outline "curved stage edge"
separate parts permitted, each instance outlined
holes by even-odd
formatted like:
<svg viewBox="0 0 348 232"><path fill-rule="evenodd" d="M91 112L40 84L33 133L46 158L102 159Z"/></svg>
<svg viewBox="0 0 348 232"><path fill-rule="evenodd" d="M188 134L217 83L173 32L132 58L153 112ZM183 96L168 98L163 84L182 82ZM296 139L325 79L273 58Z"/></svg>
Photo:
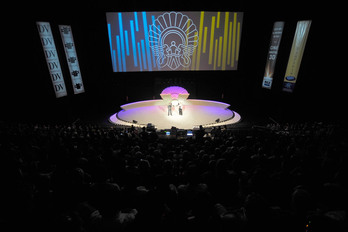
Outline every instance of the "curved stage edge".
<svg viewBox="0 0 348 232"><path fill-rule="evenodd" d="M110 116L109 121L116 126L127 126L142 127L146 126L150 123L158 129L169 129L172 127L183 129L193 129L197 128L201 125L205 128L231 125L237 123L241 120L241 116L236 112L227 108L231 105L225 103L216 101L193 99L188 99L182 105L183 115L179 114L178 106L173 108L171 117L168 114L168 106L164 100L158 100L140 101L127 104L121 106L122 110Z"/></svg>

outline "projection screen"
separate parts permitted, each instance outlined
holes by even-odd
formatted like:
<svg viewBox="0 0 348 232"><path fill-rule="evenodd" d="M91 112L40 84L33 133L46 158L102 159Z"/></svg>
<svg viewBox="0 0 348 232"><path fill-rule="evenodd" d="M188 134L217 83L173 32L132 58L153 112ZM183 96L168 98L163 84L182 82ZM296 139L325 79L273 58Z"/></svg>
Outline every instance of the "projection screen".
<svg viewBox="0 0 348 232"><path fill-rule="evenodd" d="M239 53L241 39L243 12L175 12L171 12L110 12L106 13L108 35L113 72L163 71L213 70L236 70L238 65Z"/></svg>

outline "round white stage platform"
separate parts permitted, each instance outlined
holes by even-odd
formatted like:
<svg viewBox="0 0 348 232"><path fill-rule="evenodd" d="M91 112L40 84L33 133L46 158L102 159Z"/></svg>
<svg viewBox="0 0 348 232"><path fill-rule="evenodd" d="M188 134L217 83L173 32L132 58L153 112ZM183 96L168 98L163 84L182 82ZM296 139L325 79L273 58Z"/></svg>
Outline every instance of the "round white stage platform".
<svg viewBox="0 0 348 232"><path fill-rule="evenodd" d="M227 108L231 105L224 103L215 101L191 99L187 99L181 104L182 110L182 115L179 114L179 107L175 105L172 109L172 115L168 115L168 106L167 102L161 99L162 100L157 100L141 101L128 104L121 106L122 110L116 113L109 118L110 122L116 125L142 127L150 123L158 129L170 129L172 126L180 129L193 129L198 127L201 125L204 127L213 127L234 124L240 121L241 117L238 113Z"/></svg>

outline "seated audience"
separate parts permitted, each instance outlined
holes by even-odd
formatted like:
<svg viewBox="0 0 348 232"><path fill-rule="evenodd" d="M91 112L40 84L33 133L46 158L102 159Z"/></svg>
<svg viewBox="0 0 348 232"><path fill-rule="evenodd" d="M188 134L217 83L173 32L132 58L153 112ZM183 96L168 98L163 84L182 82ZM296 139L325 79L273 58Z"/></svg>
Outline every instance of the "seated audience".
<svg viewBox="0 0 348 232"><path fill-rule="evenodd" d="M0 123L0 159L3 182L0 219L3 226L9 226L12 230L59 231L79 231L83 232L156 230L161 231L197 230L202 231L234 231L238 232L257 231L347 231L348 186L346 181L348 142L347 137L341 125L306 122L262 125L243 130L224 129L214 130L211 136L202 129L193 138L173 139L159 138L153 131L149 132L145 129L105 127L94 124L48 124Z"/></svg>

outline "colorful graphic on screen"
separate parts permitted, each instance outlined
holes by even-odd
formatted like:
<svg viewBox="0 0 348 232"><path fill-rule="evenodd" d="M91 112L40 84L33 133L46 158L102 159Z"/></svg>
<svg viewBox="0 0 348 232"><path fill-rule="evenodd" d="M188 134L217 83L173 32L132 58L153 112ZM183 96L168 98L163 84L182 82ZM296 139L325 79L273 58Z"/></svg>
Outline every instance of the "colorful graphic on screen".
<svg viewBox="0 0 348 232"><path fill-rule="evenodd" d="M110 12L106 13L108 33L113 72L158 71L212 70L236 70L238 65L240 43L241 39L243 12L175 12L124 12L120 13Z"/></svg>

